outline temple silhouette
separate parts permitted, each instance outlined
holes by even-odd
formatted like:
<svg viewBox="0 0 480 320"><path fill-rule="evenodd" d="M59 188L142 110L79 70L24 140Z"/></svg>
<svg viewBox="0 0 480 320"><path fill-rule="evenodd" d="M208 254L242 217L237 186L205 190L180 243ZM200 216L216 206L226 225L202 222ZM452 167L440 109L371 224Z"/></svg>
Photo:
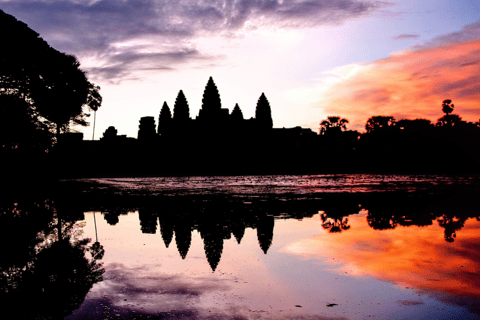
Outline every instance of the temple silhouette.
<svg viewBox="0 0 480 320"><path fill-rule="evenodd" d="M210 77L204 91L201 108L195 119L191 119L188 102L182 90L178 93L172 112L168 104L164 102L159 114L157 127L154 116L147 116L140 118L137 139L141 143L166 143L171 141L186 143L186 139L200 143L204 146L211 145L217 145L222 142L241 137L264 135L271 133L273 126L270 104L264 93L258 99L254 118L246 119L237 103L231 112L226 108L222 108L220 95L212 77ZM124 142L128 138L124 135L118 135L115 127L109 126L100 140L107 142Z"/></svg>
<svg viewBox="0 0 480 320"><path fill-rule="evenodd" d="M59 136L53 155L68 159L71 165L55 169L60 177L111 176L181 176L204 175L238 175L352 173L471 173L480 171L480 149L476 146L480 138L480 124L463 121L459 115L452 114L453 106L450 100L444 100L441 110L445 113L435 125L428 119L402 119L397 121L393 116L371 116L365 124L366 133L361 134L355 130L347 130L348 120L337 116L330 116L321 122L318 134L309 128L274 128L270 103L263 92L256 103L255 116L245 120L239 105L235 105L231 112L222 106L219 92L211 76L205 86L201 108L195 118L191 117L188 101L183 91L179 90L172 110L165 101L160 110L157 122L154 116L140 117L137 138L120 135L115 127L109 126L99 140L83 140L83 133L69 133ZM82 165L89 154L101 160L89 167ZM339 226L337 221L333 230L337 230Z"/></svg>

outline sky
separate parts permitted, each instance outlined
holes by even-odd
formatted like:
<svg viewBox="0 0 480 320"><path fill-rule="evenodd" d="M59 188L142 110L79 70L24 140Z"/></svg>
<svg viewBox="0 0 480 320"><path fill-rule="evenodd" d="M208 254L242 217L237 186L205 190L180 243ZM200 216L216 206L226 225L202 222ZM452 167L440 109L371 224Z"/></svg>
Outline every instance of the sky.
<svg viewBox="0 0 480 320"><path fill-rule="evenodd" d="M203 91L210 76L217 85L223 107L231 110L237 102L246 118L254 117L256 104L263 91L270 103L275 128L302 126L318 132L320 122L328 116L338 116L350 120L346 128L362 132L369 117L377 115L393 115L396 120L422 118L435 121L442 116L441 105L443 100L451 99L455 105L454 112L467 121L477 122L480 117L480 1L426 0L421 1L405 0L377 1L355 0L41 0L0 0L0 9L22 21L35 31L55 49L76 56L90 81L100 86L103 103L96 116L95 140L110 126L115 126L119 133L136 138L140 116L155 116L156 122L164 100L172 110L179 90L183 90L189 104L191 117L195 119L201 106ZM84 139L91 139L93 131L91 127L75 128L84 133Z"/></svg>

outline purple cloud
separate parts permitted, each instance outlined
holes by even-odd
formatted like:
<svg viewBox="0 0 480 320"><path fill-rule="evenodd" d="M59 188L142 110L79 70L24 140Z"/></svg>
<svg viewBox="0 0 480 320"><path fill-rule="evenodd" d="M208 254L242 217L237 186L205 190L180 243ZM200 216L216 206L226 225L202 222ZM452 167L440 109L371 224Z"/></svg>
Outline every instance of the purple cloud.
<svg viewBox="0 0 480 320"><path fill-rule="evenodd" d="M413 34L401 34L403 35L399 35L393 38L394 40L398 40L413 39L418 39L419 37L419 35Z"/></svg>
<svg viewBox="0 0 480 320"><path fill-rule="evenodd" d="M52 46L58 50L79 56L86 55L102 56L107 66L89 70L91 74L111 80L118 80L130 74L133 65L138 64L138 60L149 61L142 53L144 48L134 45L122 49L121 56L117 56L116 44L142 38L154 39L155 44L169 43L169 51L151 47L149 51L168 59L161 63L162 68L174 68L177 63L182 63L189 59L196 59L203 54L182 54L187 46L188 41L198 36L213 34L233 34L244 27L255 28L266 26L280 28L301 28L325 25L340 24L344 21L366 15L385 5L386 2L358 0L311 0L307 1L295 0L241 0L237 1L221 0L204 1L196 0L100 0L96 1L84 0L37 1L31 0L19 0L15 1L0 2L0 9L26 23ZM110 60L122 59L121 63L111 65ZM153 61L152 68L158 67Z"/></svg>

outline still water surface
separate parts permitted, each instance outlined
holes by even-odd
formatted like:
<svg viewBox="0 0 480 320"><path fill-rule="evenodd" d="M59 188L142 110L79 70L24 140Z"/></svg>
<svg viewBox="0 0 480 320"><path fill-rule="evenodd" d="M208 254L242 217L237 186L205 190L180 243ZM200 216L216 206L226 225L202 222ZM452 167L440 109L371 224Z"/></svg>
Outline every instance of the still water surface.
<svg viewBox="0 0 480 320"><path fill-rule="evenodd" d="M480 319L480 234L479 177L422 176L328 175L324 176L275 176L95 179L65 181L69 185L80 186L81 192L75 205L84 213L73 224L78 240L85 238L96 240L103 246L103 279L94 283L77 310L65 319L410 319Z"/></svg>

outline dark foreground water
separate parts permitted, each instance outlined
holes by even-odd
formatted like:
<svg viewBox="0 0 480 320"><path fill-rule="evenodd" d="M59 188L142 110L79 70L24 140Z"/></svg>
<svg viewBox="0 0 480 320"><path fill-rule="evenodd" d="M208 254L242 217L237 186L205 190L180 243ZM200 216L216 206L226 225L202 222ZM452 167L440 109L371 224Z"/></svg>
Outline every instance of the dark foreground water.
<svg viewBox="0 0 480 320"><path fill-rule="evenodd" d="M1 281L3 310L15 309L17 319L258 319L480 319L480 177L423 176L323 175L319 176L272 176L96 179L63 181L49 198L47 193L38 198L19 197L3 203L2 228L11 235L4 240Z"/></svg>

